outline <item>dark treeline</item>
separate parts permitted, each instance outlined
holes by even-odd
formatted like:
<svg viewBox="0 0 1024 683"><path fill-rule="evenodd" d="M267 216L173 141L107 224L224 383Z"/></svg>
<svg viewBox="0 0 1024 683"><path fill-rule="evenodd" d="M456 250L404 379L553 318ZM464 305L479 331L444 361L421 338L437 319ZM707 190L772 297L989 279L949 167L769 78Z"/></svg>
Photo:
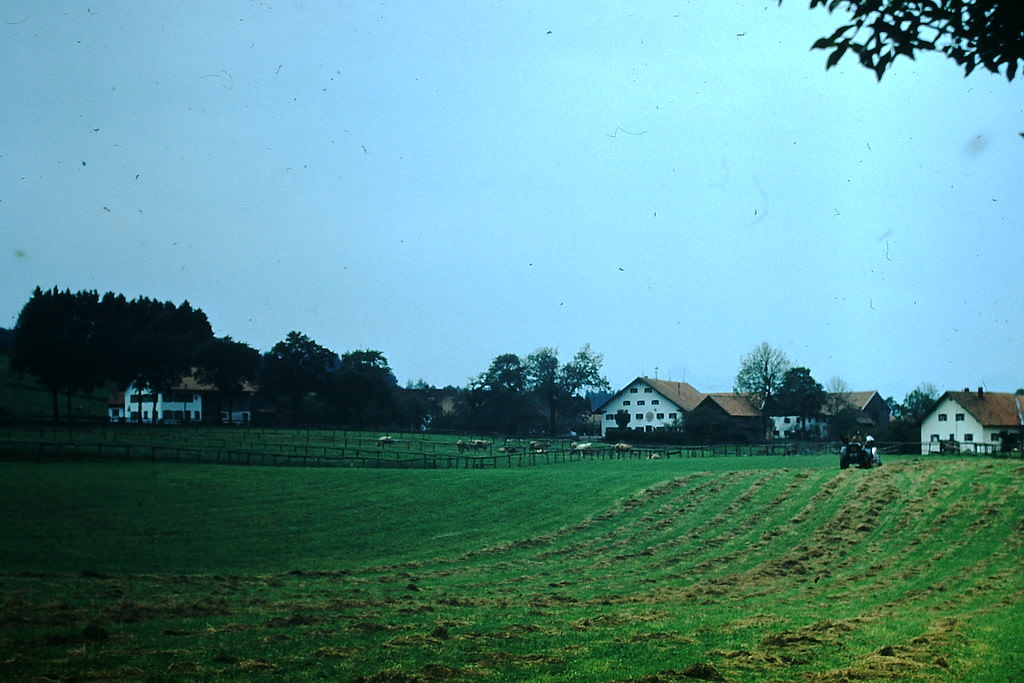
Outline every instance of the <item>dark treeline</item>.
<svg viewBox="0 0 1024 683"><path fill-rule="evenodd" d="M294 330L265 354L229 336L215 337L206 314L186 301L178 305L143 297L129 300L121 294L37 288L20 313L14 331L3 330L1 350L10 354L12 370L33 375L51 394L54 421L60 418L61 395L67 398L66 417L71 418L71 394L108 388L115 391L133 390L153 398L153 416L158 392L170 391L187 376L214 390L230 416L243 394L252 401L262 423L413 430L427 428L460 431L516 433L551 433L581 427L588 391L608 391L608 382L600 375L602 357L585 346L568 363L560 363L555 350L545 347L523 358L504 353L465 387L438 389L422 381L400 388L384 354L375 350L357 350L339 354Z"/></svg>
<svg viewBox="0 0 1024 683"><path fill-rule="evenodd" d="M12 369L35 376L52 394L54 420L59 416L59 397L62 392L67 396L69 416L72 392L91 392L109 383L123 390L133 382L142 387L166 388L188 374L202 346L214 339L211 326L204 313L184 301L180 306L143 297L129 301L124 296L111 293L100 296L94 291L72 292L55 288L45 292L37 287L19 315L10 347Z"/></svg>
<svg viewBox="0 0 1024 683"><path fill-rule="evenodd" d="M431 416L433 427L451 430L488 431L504 434L560 434L572 431L583 433L595 431L596 427L583 419L590 409L589 398L595 392L610 391L609 381L601 374L603 356L585 345L568 362L560 363L555 349L543 347L524 357L511 353L501 354L493 359L488 369L471 379L466 387L447 391L445 409Z"/></svg>

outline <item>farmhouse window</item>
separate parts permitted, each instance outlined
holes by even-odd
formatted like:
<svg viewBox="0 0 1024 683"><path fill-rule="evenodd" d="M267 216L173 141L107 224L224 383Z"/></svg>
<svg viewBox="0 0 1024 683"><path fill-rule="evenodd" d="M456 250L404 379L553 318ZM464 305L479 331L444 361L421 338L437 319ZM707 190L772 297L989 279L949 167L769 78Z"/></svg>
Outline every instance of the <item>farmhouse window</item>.
<svg viewBox="0 0 1024 683"><path fill-rule="evenodd" d="M649 387L647 387L644 389L645 393L652 393L653 391L653 389Z"/></svg>
<svg viewBox="0 0 1024 683"><path fill-rule="evenodd" d="M636 413L635 417L636 417L637 420L643 420L643 413Z"/></svg>
<svg viewBox="0 0 1024 683"><path fill-rule="evenodd" d="M971 442L975 439L973 439L973 434L971 433L965 433L964 436L964 441Z"/></svg>
<svg viewBox="0 0 1024 683"><path fill-rule="evenodd" d="M938 415L938 421L943 422L947 421L948 419L948 415L943 413Z"/></svg>
<svg viewBox="0 0 1024 683"><path fill-rule="evenodd" d="M673 419L673 420L677 418L677 414L675 413L669 413L669 419Z"/></svg>
<svg viewBox="0 0 1024 683"><path fill-rule="evenodd" d="M637 405L645 405L645 401L643 400L638 400L637 403Z"/></svg>
<svg viewBox="0 0 1024 683"><path fill-rule="evenodd" d="M960 422L965 420L965 414L961 413L957 413L955 416L955 421Z"/></svg>
<svg viewBox="0 0 1024 683"><path fill-rule="evenodd" d="M615 415L611 414L607 414L605 419L607 420L605 421L614 421L615 419Z"/></svg>
<svg viewBox="0 0 1024 683"><path fill-rule="evenodd" d="M1000 436L998 433L994 433L992 434L991 435L991 440L994 442L1000 441Z"/></svg>
<svg viewBox="0 0 1024 683"><path fill-rule="evenodd" d="M658 413L657 415L657 419L662 420L664 419L664 413Z"/></svg>
<svg viewBox="0 0 1024 683"><path fill-rule="evenodd" d="M937 442L940 440L938 434L931 434L929 439L933 442Z"/></svg>
<svg viewBox="0 0 1024 683"><path fill-rule="evenodd" d="M622 402L624 406L632 405L630 400L625 400Z"/></svg>
<svg viewBox="0 0 1024 683"><path fill-rule="evenodd" d="M631 387L630 389L630 393L638 393L639 389L636 387Z"/></svg>
<svg viewBox="0 0 1024 683"><path fill-rule="evenodd" d="M660 404L660 400L658 399L652 399L651 402L652 405L658 405Z"/></svg>

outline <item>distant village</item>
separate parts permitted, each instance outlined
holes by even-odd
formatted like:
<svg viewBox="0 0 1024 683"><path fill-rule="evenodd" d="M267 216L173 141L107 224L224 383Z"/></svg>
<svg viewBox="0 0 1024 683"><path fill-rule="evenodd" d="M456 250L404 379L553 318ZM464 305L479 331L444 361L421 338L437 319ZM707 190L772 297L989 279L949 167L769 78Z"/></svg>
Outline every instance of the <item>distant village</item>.
<svg viewBox="0 0 1024 683"><path fill-rule="evenodd" d="M0 351L9 355L12 371L33 376L52 394L53 420L60 420L61 395L110 389L105 420L116 423L209 424L285 426L326 426L376 430L524 436L591 435L615 442L695 444L840 441L859 436L927 452L1002 452L1020 449L1024 424L1021 395L966 388L940 392L923 384L899 401L868 388L849 389L836 377L825 390L804 367L792 367L784 353L763 343L741 360L733 393L705 393L687 383L640 376L616 390L602 375L603 356L586 345L564 362L554 349L542 347L527 355L502 354L463 387L436 388L422 381L400 388L382 351L358 350L338 354L295 330L265 354L229 337L215 337L204 313L185 302L180 305L143 298L128 300L121 295L37 289L23 309L14 330L0 330Z"/></svg>

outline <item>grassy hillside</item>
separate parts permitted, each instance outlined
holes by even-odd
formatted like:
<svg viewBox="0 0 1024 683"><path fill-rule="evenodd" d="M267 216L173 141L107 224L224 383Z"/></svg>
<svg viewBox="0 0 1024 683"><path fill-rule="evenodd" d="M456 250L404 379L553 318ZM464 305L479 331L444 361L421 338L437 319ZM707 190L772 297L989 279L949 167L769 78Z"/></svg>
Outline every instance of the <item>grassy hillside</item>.
<svg viewBox="0 0 1024 683"><path fill-rule="evenodd" d="M6 353L0 353L0 421L35 421L53 419L52 398L50 392L44 387L30 374L19 375L10 368L10 356ZM72 414L76 419L102 419L106 414L106 402L110 394L109 390L104 389L88 394L74 393L72 398L71 406ZM62 420L66 417L67 397L63 395L59 399L59 409Z"/></svg>
<svg viewBox="0 0 1024 683"><path fill-rule="evenodd" d="M1024 673L1021 554L1024 537L1024 468L1018 460L897 459L878 470L840 472L832 457L602 461L512 470L397 471L112 464L0 463L0 650L0 678L90 676L111 679L298 679L426 681L920 680L1012 680Z"/></svg>

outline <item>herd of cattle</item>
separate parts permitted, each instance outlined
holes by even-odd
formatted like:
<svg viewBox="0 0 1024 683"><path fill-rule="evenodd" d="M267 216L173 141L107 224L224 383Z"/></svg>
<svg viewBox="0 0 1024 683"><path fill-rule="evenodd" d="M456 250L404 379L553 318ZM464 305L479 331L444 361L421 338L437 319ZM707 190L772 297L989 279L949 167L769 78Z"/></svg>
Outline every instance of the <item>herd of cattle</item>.
<svg viewBox="0 0 1024 683"><path fill-rule="evenodd" d="M546 453L551 446L549 441L529 441L527 445L506 444L496 449L501 453L516 453L522 451L534 453ZM493 445L493 441L480 439L465 440L459 439L455 444L460 454L469 451L481 451L490 450ZM595 448L594 442L572 442L569 447L572 452L585 453ZM625 455L630 453L635 449L631 444L620 442L611 446L611 450L619 454ZM377 440L378 445L382 447L391 446L397 442L391 435L381 435ZM655 452L647 456L651 459L660 459L660 455Z"/></svg>

